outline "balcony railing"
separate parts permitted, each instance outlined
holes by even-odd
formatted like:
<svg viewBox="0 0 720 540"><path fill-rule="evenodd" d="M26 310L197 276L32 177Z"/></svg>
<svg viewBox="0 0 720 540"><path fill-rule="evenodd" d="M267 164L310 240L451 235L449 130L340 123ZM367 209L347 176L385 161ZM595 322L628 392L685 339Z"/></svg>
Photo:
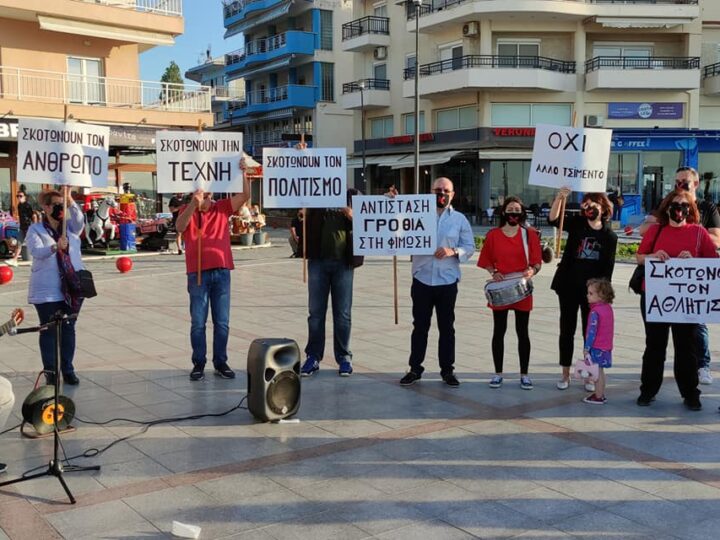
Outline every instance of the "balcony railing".
<svg viewBox="0 0 720 540"><path fill-rule="evenodd" d="M413 2L409 0L406 3L406 14L407 20L414 20L416 11L422 16L452 8L462 4L475 1L476 0L434 0L429 3L425 3L416 8ZM639 5L663 4L666 5L676 4L681 5L698 5L698 0L584 0L588 4L616 4ZM575 0L573 1L583 3L583 0Z"/></svg>
<svg viewBox="0 0 720 540"><path fill-rule="evenodd" d="M183 16L183 11L182 0L74 0L87 3L100 4L115 7L123 8L143 12L172 16Z"/></svg>
<svg viewBox="0 0 720 540"><path fill-rule="evenodd" d="M287 33L282 33L272 36L252 41L246 43L244 48L226 54L226 65L232 65L242 62L247 56L251 56L255 54L270 52L286 46L287 42Z"/></svg>
<svg viewBox="0 0 720 540"><path fill-rule="evenodd" d="M621 56L599 56L586 61L585 67L586 73L600 69L626 69L630 70L635 69L677 69L682 70L699 69L700 65L700 57L643 57Z"/></svg>
<svg viewBox="0 0 720 540"><path fill-rule="evenodd" d="M365 34L378 34L389 35L389 18L385 17L371 16L367 16L342 25L342 40L344 41L358 37Z"/></svg>
<svg viewBox="0 0 720 540"><path fill-rule="evenodd" d="M0 66L0 99L49 103L72 104L117 108L144 109L178 112L191 112L196 113L211 112L211 88L205 86L177 84L99 77L87 77L63 73Z"/></svg>
<svg viewBox="0 0 720 540"><path fill-rule="evenodd" d="M703 72L703 78L707 78L716 76L720 75L720 63L715 63L704 67Z"/></svg>
<svg viewBox="0 0 720 540"><path fill-rule="evenodd" d="M390 80L386 79L362 79L354 82L344 83L342 89L342 93L345 94L353 93L367 90L390 90Z"/></svg>
<svg viewBox="0 0 720 540"><path fill-rule="evenodd" d="M245 90L241 88L223 87L214 87L211 91L213 97L220 98L237 100L240 99L244 99L245 95Z"/></svg>
<svg viewBox="0 0 720 540"><path fill-rule="evenodd" d="M574 61L560 60L537 56L509 56L487 55L468 55L460 57L426 64L419 66L419 77L441 74L450 71L475 68L506 68L529 69L540 69L565 73L575 73L576 65ZM406 80L414 77L415 67L404 69L404 76Z"/></svg>
<svg viewBox="0 0 720 540"><path fill-rule="evenodd" d="M262 0L223 0L224 19L226 19L238 14L247 6L254 3L264 1Z"/></svg>

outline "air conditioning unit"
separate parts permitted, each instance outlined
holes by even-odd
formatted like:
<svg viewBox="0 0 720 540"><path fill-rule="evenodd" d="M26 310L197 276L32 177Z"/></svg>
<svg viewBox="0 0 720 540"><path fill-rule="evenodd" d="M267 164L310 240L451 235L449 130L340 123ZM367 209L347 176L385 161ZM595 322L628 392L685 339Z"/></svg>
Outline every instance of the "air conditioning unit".
<svg viewBox="0 0 720 540"><path fill-rule="evenodd" d="M585 127L603 127L605 118L603 116L595 115L586 115L584 118L584 123Z"/></svg>
<svg viewBox="0 0 720 540"><path fill-rule="evenodd" d="M374 59L381 60L386 59L387 55L387 47L382 47L382 46L374 49Z"/></svg>
<svg viewBox="0 0 720 540"><path fill-rule="evenodd" d="M462 35L465 37L471 37L479 35L479 23L475 21L471 21L471 22L464 24L462 30Z"/></svg>

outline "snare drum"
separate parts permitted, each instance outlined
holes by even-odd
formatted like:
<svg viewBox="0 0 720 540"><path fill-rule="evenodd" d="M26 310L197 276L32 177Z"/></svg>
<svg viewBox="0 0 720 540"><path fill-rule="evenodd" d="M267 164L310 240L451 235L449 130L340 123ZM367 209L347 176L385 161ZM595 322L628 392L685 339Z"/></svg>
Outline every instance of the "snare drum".
<svg viewBox="0 0 720 540"><path fill-rule="evenodd" d="M494 307L502 307L511 305L521 301L530 296L533 291L533 281L520 275L519 276L506 278L502 281L488 281L485 286L485 294L489 304Z"/></svg>

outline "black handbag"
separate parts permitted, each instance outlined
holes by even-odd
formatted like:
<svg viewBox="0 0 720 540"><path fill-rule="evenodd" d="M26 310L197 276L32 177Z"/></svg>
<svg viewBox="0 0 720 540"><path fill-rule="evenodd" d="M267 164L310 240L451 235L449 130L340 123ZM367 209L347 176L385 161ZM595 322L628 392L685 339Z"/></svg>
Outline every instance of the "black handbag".
<svg viewBox="0 0 720 540"><path fill-rule="evenodd" d="M80 282L81 296L86 299L91 298L97 296L97 292L94 283L93 277L91 272L87 270L81 270L76 273Z"/></svg>
<svg viewBox="0 0 720 540"><path fill-rule="evenodd" d="M634 270L629 282L629 287L634 293L639 295L642 294L642 288L645 277L645 264L638 264ZM650 253L654 252L655 245L657 240L661 233L663 225L661 225L653 241L650 249Z"/></svg>

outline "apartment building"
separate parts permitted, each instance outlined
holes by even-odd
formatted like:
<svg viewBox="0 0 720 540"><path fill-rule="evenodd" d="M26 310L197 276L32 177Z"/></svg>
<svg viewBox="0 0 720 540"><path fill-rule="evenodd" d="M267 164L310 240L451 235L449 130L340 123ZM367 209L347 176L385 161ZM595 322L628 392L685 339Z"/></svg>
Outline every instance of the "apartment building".
<svg viewBox="0 0 720 540"><path fill-rule="evenodd" d="M349 0L223 0L223 13L226 38L240 33L244 34L244 48L226 54L225 76L228 82L243 78L245 87L245 98L229 101L225 118L231 126L241 128L245 134L245 150L257 159L261 157L263 147L292 145L300 134L307 135L308 144L325 147L345 147L352 151L354 111L341 107L340 101L342 82L353 78L353 54L342 51L340 28L353 17L352 4Z"/></svg>
<svg viewBox="0 0 720 540"><path fill-rule="evenodd" d="M717 200L720 168L720 2L704 0L425 0L422 4L355 0L353 20L342 26L342 49L355 54L354 75L343 82L342 106L356 113L353 167L359 167L364 147L371 192L380 192L391 182L408 194L414 186L414 76L419 70L421 191L427 191L431 179L442 174L456 181L456 206L475 217L510 194L520 195L528 205L550 202L553 191L527 184L535 125L545 123L613 128L613 147L609 171L609 187L625 194L626 204L638 204L638 213L652 206L672 187L675 169L682 164L695 165L706 178L711 195ZM416 56L415 27L421 32Z"/></svg>
<svg viewBox="0 0 720 540"><path fill-rule="evenodd" d="M24 117L40 117L92 123L110 126L111 184L119 186L126 181L152 201L155 197L154 166L155 131L164 128L196 128L199 121L212 126L209 87L167 84L139 80L139 53L156 46L173 44L176 37L184 32L182 0L0 0L0 204L3 209L11 208L18 188L15 178L15 164L17 148L17 121ZM26 185L31 201L40 189L40 185Z"/></svg>
<svg viewBox="0 0 720 540"><path fill-rule="evenodd" d="M210 88L211 102L211 108L213 116L213 130L224 130L233 129L228 120L229 116L227 112L229 104L245 100L245 84L242 78L228 81L225 72L226 55L212 58L209 51L204 62L186 71L185 77L202 85Z"/></svg>

